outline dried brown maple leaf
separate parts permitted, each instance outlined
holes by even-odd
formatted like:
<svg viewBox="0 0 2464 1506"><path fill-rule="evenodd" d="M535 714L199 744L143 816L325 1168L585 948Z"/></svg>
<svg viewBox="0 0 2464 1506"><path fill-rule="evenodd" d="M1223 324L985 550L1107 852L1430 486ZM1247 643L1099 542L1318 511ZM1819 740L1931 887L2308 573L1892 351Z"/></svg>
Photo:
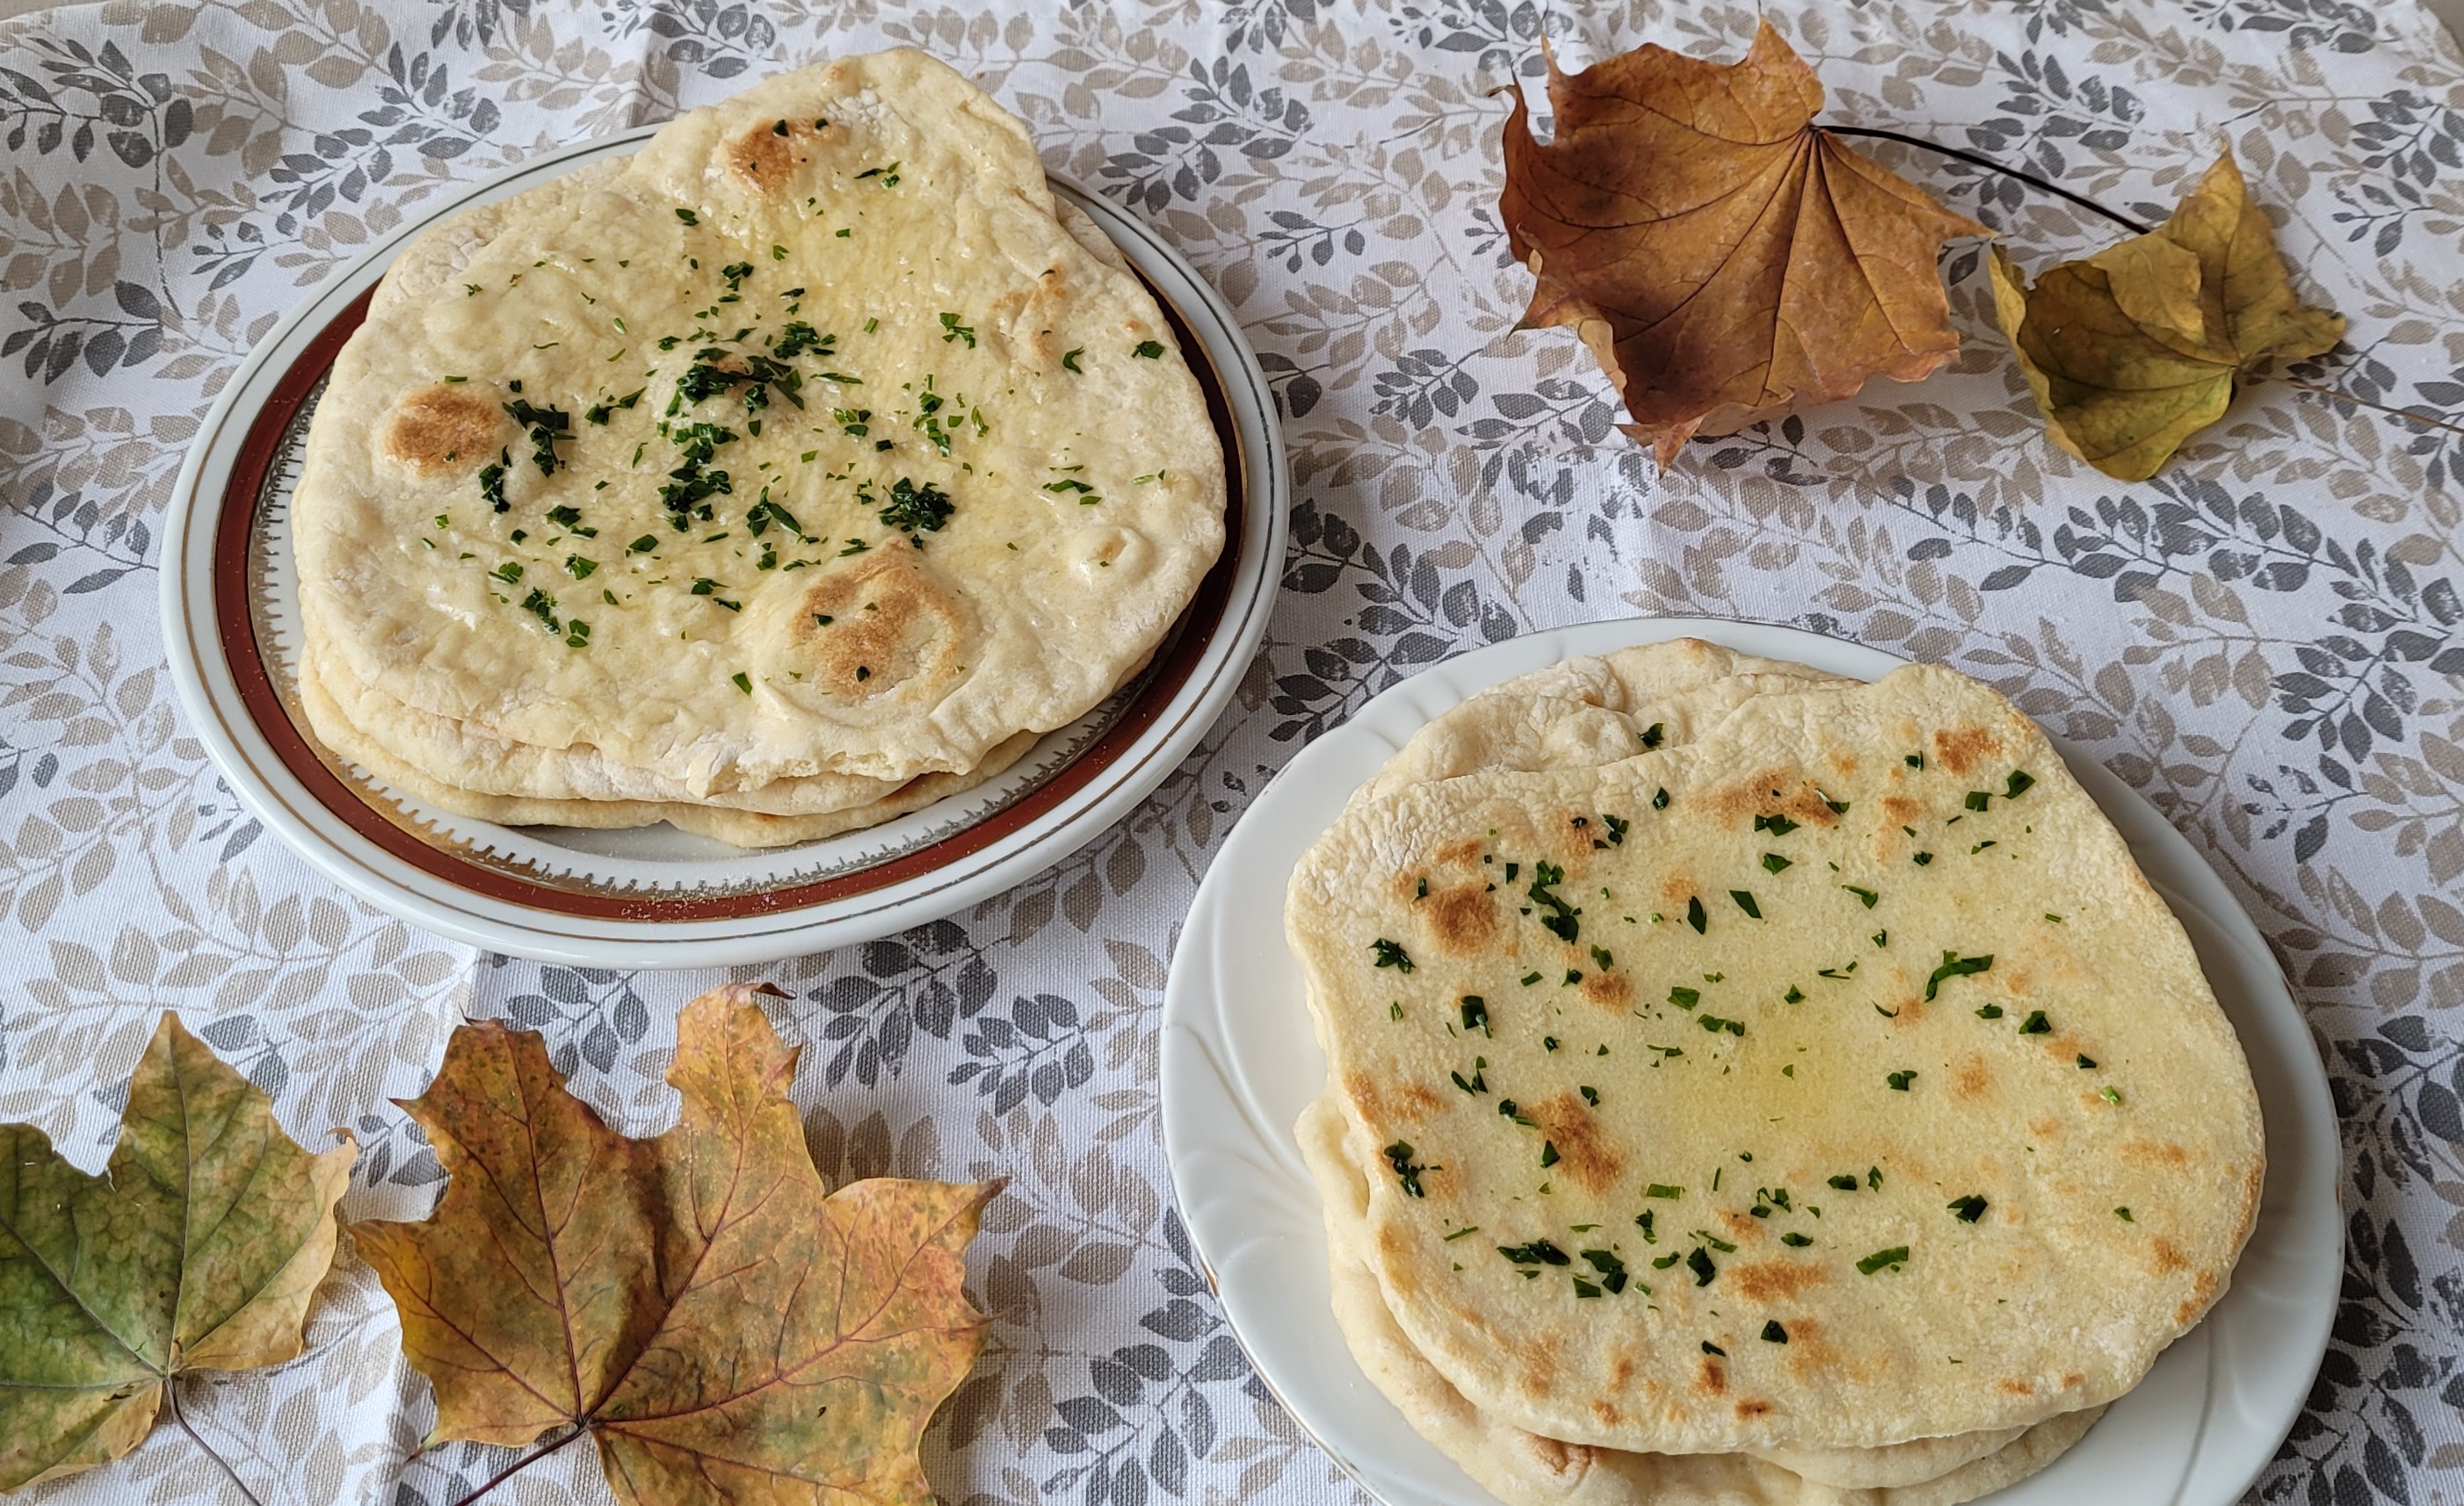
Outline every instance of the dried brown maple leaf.
<svg viewBox="0 0 2464 1506"><path fill-rule="evenodd" d="M1524 326L1573 325L1621 392L1636 438L1652 443L1663 467L1693 434L1724 435L1795 405L1850 397L1875 373L1916 382L1949 361L1958 348L1935 261L1946 239L1991 233L1811 124L1824 98L1817 77L1766 21L1742 62L1715 64L1647 45L1569 76L1550 59L1549 92L1556 125L1550 143L1534 141L1520 88L1504 135L1505 186L1499 208L1513 251L1538 278Z"/></svg>
<svg viewBox="0 0 2464 1506"><path fill-rule="evenodd" d="M592 1433L618 1500L650 1506L809 1502L847 1496L882 1504L932 1501L915 1451L925 1422L972 1367L986 1322L962 1293L964 1249L997 1183L969 1186L875 1178L828 1192L808 1153L799 1114L785 1096L797 1055L781 1044L746 985L708 993L683 1010L670 1080L683 1099L678 1124L651 1140L627 1139L565 1089L538 1035L485 1021L457 1027L429 1091L404 1105L427 1132L451 1182L428 1221L352 1225L359 1252L378 1272L402 1317L405 1353L435 1388L439 1417L429 1438L521 1446L557 1428Z"/></svg>

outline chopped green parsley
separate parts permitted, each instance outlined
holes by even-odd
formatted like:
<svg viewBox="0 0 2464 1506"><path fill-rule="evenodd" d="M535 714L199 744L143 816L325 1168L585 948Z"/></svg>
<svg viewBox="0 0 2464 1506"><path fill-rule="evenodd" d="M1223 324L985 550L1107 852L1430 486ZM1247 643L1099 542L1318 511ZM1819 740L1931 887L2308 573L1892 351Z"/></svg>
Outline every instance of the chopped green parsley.
<svg viewBox="0 0 2464 1506"><path fill-rule="evenodd" d="M482 497L490 504L495 513L503 513L511 509L505 493L505 480L510 461L509 449L501 449L497 461L482 468L478 474L478 483Z"/></svg>
<svg viewBox="0 0 2464 1506"><path fill-rule="evenodd" d="M1924 999L1929 1002L1935 999L1942 983L1955 977L1981 973L1990 970L1994 959L1991 954L1970 957L1960 957L1956 951L1945 949L1942 962L1930 974L1924 994Z"/></svg>
<svg viewBox="0 0 2464 1506"><path fill-rule="evenodd" d="M1415 1199L1426 1196L1419 1177L1424 1171L1438 1168L1411 1161L1416 1149L1408 1143L1399 1140L1385 1148L1384 1153L1397 1177L1404 1192Z"/></svg>
<svg viewBox="0 0 2464 1506"><path fill-rule="evenodd" d="M1493 1037L1486 1003L1481 995L1467 994L1461 998L1459 1010L1463 1029L1467 1032L1474 1029L1480 1030L1484 1036ZM1404 964L1403 971L1410 971L1408 960ZM1385 966L1382 961L1377 965Z"/></svg>
<svg viewBox="0 0 2464 1506"><path fill-rule="evenodd" d="M945 527L954 511L954 503L942 490L929 482L919 486L909 478L901 477L891 486L888 504L877 513L878 520L885 525L907 534L912 540L921 532L938 532Z"/></svg>

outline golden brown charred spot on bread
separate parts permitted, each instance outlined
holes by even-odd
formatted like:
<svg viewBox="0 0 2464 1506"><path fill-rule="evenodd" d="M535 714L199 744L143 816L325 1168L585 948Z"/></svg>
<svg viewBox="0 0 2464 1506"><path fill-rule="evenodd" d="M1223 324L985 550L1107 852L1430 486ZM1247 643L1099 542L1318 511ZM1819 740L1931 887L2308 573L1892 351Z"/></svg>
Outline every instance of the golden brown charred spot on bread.
<svg viewBox="0 0 2464 1506"><path fill-rule="evenodd" d="M1800 1375L1827 1372L1840 1367L1841 1357L1828 1342L1827 1332L1820 1320L1800 1314L1786 1318L1784 1325L1789 1335L1788 1364L1791 1370Z"/></svg>
<svg viewBox="0 0 2464 1506"><path fill-rule="evenodd" d="M1771 1414L1774 1409L1773 1404L1766 1400L1741 1400L1734 1404L1735 1416L1741 1421L1754 1421Z"/></svg>
<svg viewBox="0 0 2464 1506"><path fill-rule="evenodd" d="M1970 1055L1956 1065L1953 1077L1953 1093L1962 1100L1973 1100L1983 1097L1991 1088L1991 1075L1982 1055Z"/></svg>
<svg viewBox="0 0 2464 1506"><path fill-rule="evenodd" d="M1631 1382L1635 1371L1635 1364L1631 1355L1618 1355L1613 1364L1611 1375L1611 1389L1622 1392Z"/></svg>
<svg viewBox="0 0 2464 1506"><path fill-rule="evenodd" d="M1481 839L1471 838L1455 842L1440 849L1433 860L1440 864L1466 867L1478 865L1485 845Z"/></svg>
<svg viewBox="0 0 2464 1506"><path fill-rule="evenodd" d="M1545 1398L1553 1391L1558 1351L1554 1344L1533 1342L1510 1342L1509 1345L1515 1352L1518 1362L1520 1386L1527 1394L1536 1398Z"/></svg>
<svg viewBox="0 0 2464 1506"><path fill-rule="evenodd" d="M1420 906L1425 925L1440 951L1459 955L1478 953L1487 949L1496 939L1500 928L1494 899L1484 883L1473 883L1433 891Z"/></svg>
<svg viewBox="0 0 2464 1506"><path fill-rule="evenodd" d="M493 463L504 441L507 420L493 396L459 385L434 384L407 391L380 426L377 441L379 454L424 476Z"/></svg>
<svg viewBox="0 0 2464 1506"><path fill-rule="evenodd" d="M927 572L914 550L892 545L860 557L848 566L823 573L806 590L788 627L790 643L798 649L803 684L841 696L863 700L910 688L919 699L935 700L961 678L972 634L966 611L959 600Z"/></svg>
<svg viewBox="0 0 2464 1506"><path fill-rule="evenodd" d="M1819 1264L1787 1259L1732 1264L1721 1270L1722 1284L1757 1302L1771 1302L1791 1299L1806 1289L1829 1280L1828 1272ZM1795 1324L1790 1324L1792 1336L1795 1333Z"/></svg>
<svg viewBox="0 0 2464 1506"><path fill-rule="evenodd" d="M1381 1134L1397 1121L1379 1080L1366 1071L1354 1070L1346 1075L1345 1085L1352 1101L1362 1121L1373 1136Z"/></svg>
<svg viewBox="0 0 2464 1506"><path fill-rule="evenodd" d="M1364 1071L1354 1071L1346 1075L1345 1085L1364 1124L1376 1135L1382 1137L1397 1125L1416 1123L1444 1107L1445 1101L1426 1085L1415 1081L1388 1089L1376 1078Z"/></svg>
<svg viewBox="0 0 2464 1506"><path fill-rule="evenodd" d="M1932 733L1933 760L1947 772L1956 775L1965 775L1979 767L2000 748L2000 739L1991 729L1977 727L1949 729L1937 729Z"/></svg>
<svg viewBox="0 0 2464 1506"><path fill-rule="evenodd" d="M2021 1397L2034 1396L2035 1387L2032 1384L2024 1380L2005 1378L1995 1383L1998 1389L2008 1394Z"/></svg>
<svg viewBox="0 0 2464 1506"><path fill-rule="evenodd" d="M1925 812L1925 806L1920 802L1904 796L1891 795L1883 797L1882 808L1889 824L1903 827L1913 824Z"/></svg>
<svg viewBox="0 0 2464 1506"><path fill-rule="evenodd" d="M2177 1274L2190 1270L2190 1263L2178 1247L2169 1240L2160 1237L2153 1241L2150 1250L2151 1262L2159 1275Z"/></svg>
<svg viewBox="0 0 2464 1506"><path fill-rule="evenodd" d="M778 194L806 158L804 149L818 134L813 121L807 119L766 121L754 125L723 147L725 168L731 175L761 194Z"/></svg>
<svg viewBox="0 0 2464 1506"><path fill-rule="evenodd" d="M1622 1411L1613 1403L1605 1399L1595 1399L1590 1405L1590 1409L1595 1420L1604 1428L1615 1428L1622 1422Z"/></svg>
<svg viewBox="0 0 2464 1506"><path fill-rule="evenodd" d="M2120 1148L2123 1159L2141 1165L2172 1169L2186 1169L2191 1159L2189 1151L2178 1144L2139 1139L2123 1141Z"/></svg>
<svg viewBox="0 0 2464 1506"><path fill-rule="evenodd" d="M2233 1244L2236 1249L2245 1243L2254 1230L2263 1190L2264 1166L2263 1162L2252 1166L2245 1178L2245 1204L2243 1213Z"/></svg>
<svg viewBox="0 0 2464 1506"><path fill-rule="evenodd" d="M1715 1395L1725 1394L1727 1387L1726 1366L1717 1356L1704 1355L1700 1362L1699 1383L1702 1388Z"/></svg>
<svg viewBox="0 0 2464 1506"><path fill-rule="evenodd" d="M2176 1321L2185 1326L2190 1325L2211 1304L2218 1293L2220 1284L2216 1276L2211 1271L2200 1271L2194 1278L2192 1296L2177 1307Z"/></svg>
<svg viewBox="0 0 2464 1506"><path fill-rule="evenodd" d="M1550 857L1567 867L1571 876L1570 886L1578 888L1582 881L1579 869L1588 864L1597 826L1596 818L1585 818L1577 814L1562 814L1550 827L1546 844Z"/></svg>
<svg viewBox="0 0 2464 1506"><path fill-rule="evenodd" d="M1541 1126L1548 1141L1559 1152L1554 1173L1566 1175L1590 1191L1604 1192L1615 1184L1623 1168L1622 1158L1590 1108L1572 1093L1560 1093L1524 1110Z"/></svg>
<svg viewBox="0 0 2464 1506"><path fill-rule="evenodd" d="M1762 1232L1762 1222L1752 1219L1749 1212L1735 1209L1721 1209L1716 1211L1716 1215L1730 1233L1745 1238L1751 1238Z"/></svg>
<svg viewBox="0 0 2464 1506"><path fill-rule="evenodd" d="M1800 768L1773 767L1711 791L1705 800L1715 818L1725 825L1745 826L1757 817L1783 817L1799 824L1826 829L1839 824L1840 815L1832 809L1821 787Z"/></svg>
<svg viewBox="0 0 2464 1506"><path fill-rule="evenodd" d="M1630 981L1622 972L1592 972L1585 975L1579 986L1579 992L1588 1001L1616 1012L1625 1012L1632 1002L1633 989Z"/></svg>

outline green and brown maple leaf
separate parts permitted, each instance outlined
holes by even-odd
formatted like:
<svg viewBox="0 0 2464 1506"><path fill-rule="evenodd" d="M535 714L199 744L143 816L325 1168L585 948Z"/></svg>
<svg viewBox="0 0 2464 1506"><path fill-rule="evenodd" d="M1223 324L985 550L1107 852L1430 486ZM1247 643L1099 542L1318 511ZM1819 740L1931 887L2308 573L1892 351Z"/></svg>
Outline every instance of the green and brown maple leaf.
<svg viewBox="0 0 2464 1506"><path fill-rule="evenodd" d="M240 1370L297 1357L306 1310L337 1250L336 1209L357 1152L350 1143L313 1155L287 1137L275 1121L270 1099L165 1014L133 1072L119 1139L102 1176L86 1174L58 1155L42 1130L22 1124L0 1126L0 1491L94 1467L124 1454L147 1434L175 1377L195 1370Z"/></svg>

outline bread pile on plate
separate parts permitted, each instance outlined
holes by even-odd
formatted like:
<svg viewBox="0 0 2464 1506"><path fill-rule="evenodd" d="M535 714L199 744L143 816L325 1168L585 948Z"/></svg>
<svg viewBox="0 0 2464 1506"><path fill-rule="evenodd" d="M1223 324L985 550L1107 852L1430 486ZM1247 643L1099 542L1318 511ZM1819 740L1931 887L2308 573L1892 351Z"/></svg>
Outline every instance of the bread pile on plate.
<svg viewBox="0 0 2464 1506"><path fill-rule="evenodd" d="M810 66L674 120L639 150L453 217L414 243L389 272L318 406L292 515L301 610L300 694L318 737L415 800L500 822L633 827L663 819L742 845L778 845L874 823L986 778L1101 701L1148 662L1223 543L1224 459L1201 392L1157 303L1090 221L1052 194L1025 127L948 66L905 50Z"/></svg>
<svg viewBox="0 0 2464 1506"><path fill-rule="evenodd" d="M2037 1472L2074 1444L2221 1295L2255 1216L2264 1164L2259 1109L2246 1062L2182 928L2037 728L1991 689L1943 667L1908 666L1868 686L1686 640L1563 664L1473 698L1417 735L1303 859L1286 910L1331 1074L1299 1136L1326 1199L1338 1321L1366 1372L1424 1437L1507 1502L1949 1505Z"/></svg>

